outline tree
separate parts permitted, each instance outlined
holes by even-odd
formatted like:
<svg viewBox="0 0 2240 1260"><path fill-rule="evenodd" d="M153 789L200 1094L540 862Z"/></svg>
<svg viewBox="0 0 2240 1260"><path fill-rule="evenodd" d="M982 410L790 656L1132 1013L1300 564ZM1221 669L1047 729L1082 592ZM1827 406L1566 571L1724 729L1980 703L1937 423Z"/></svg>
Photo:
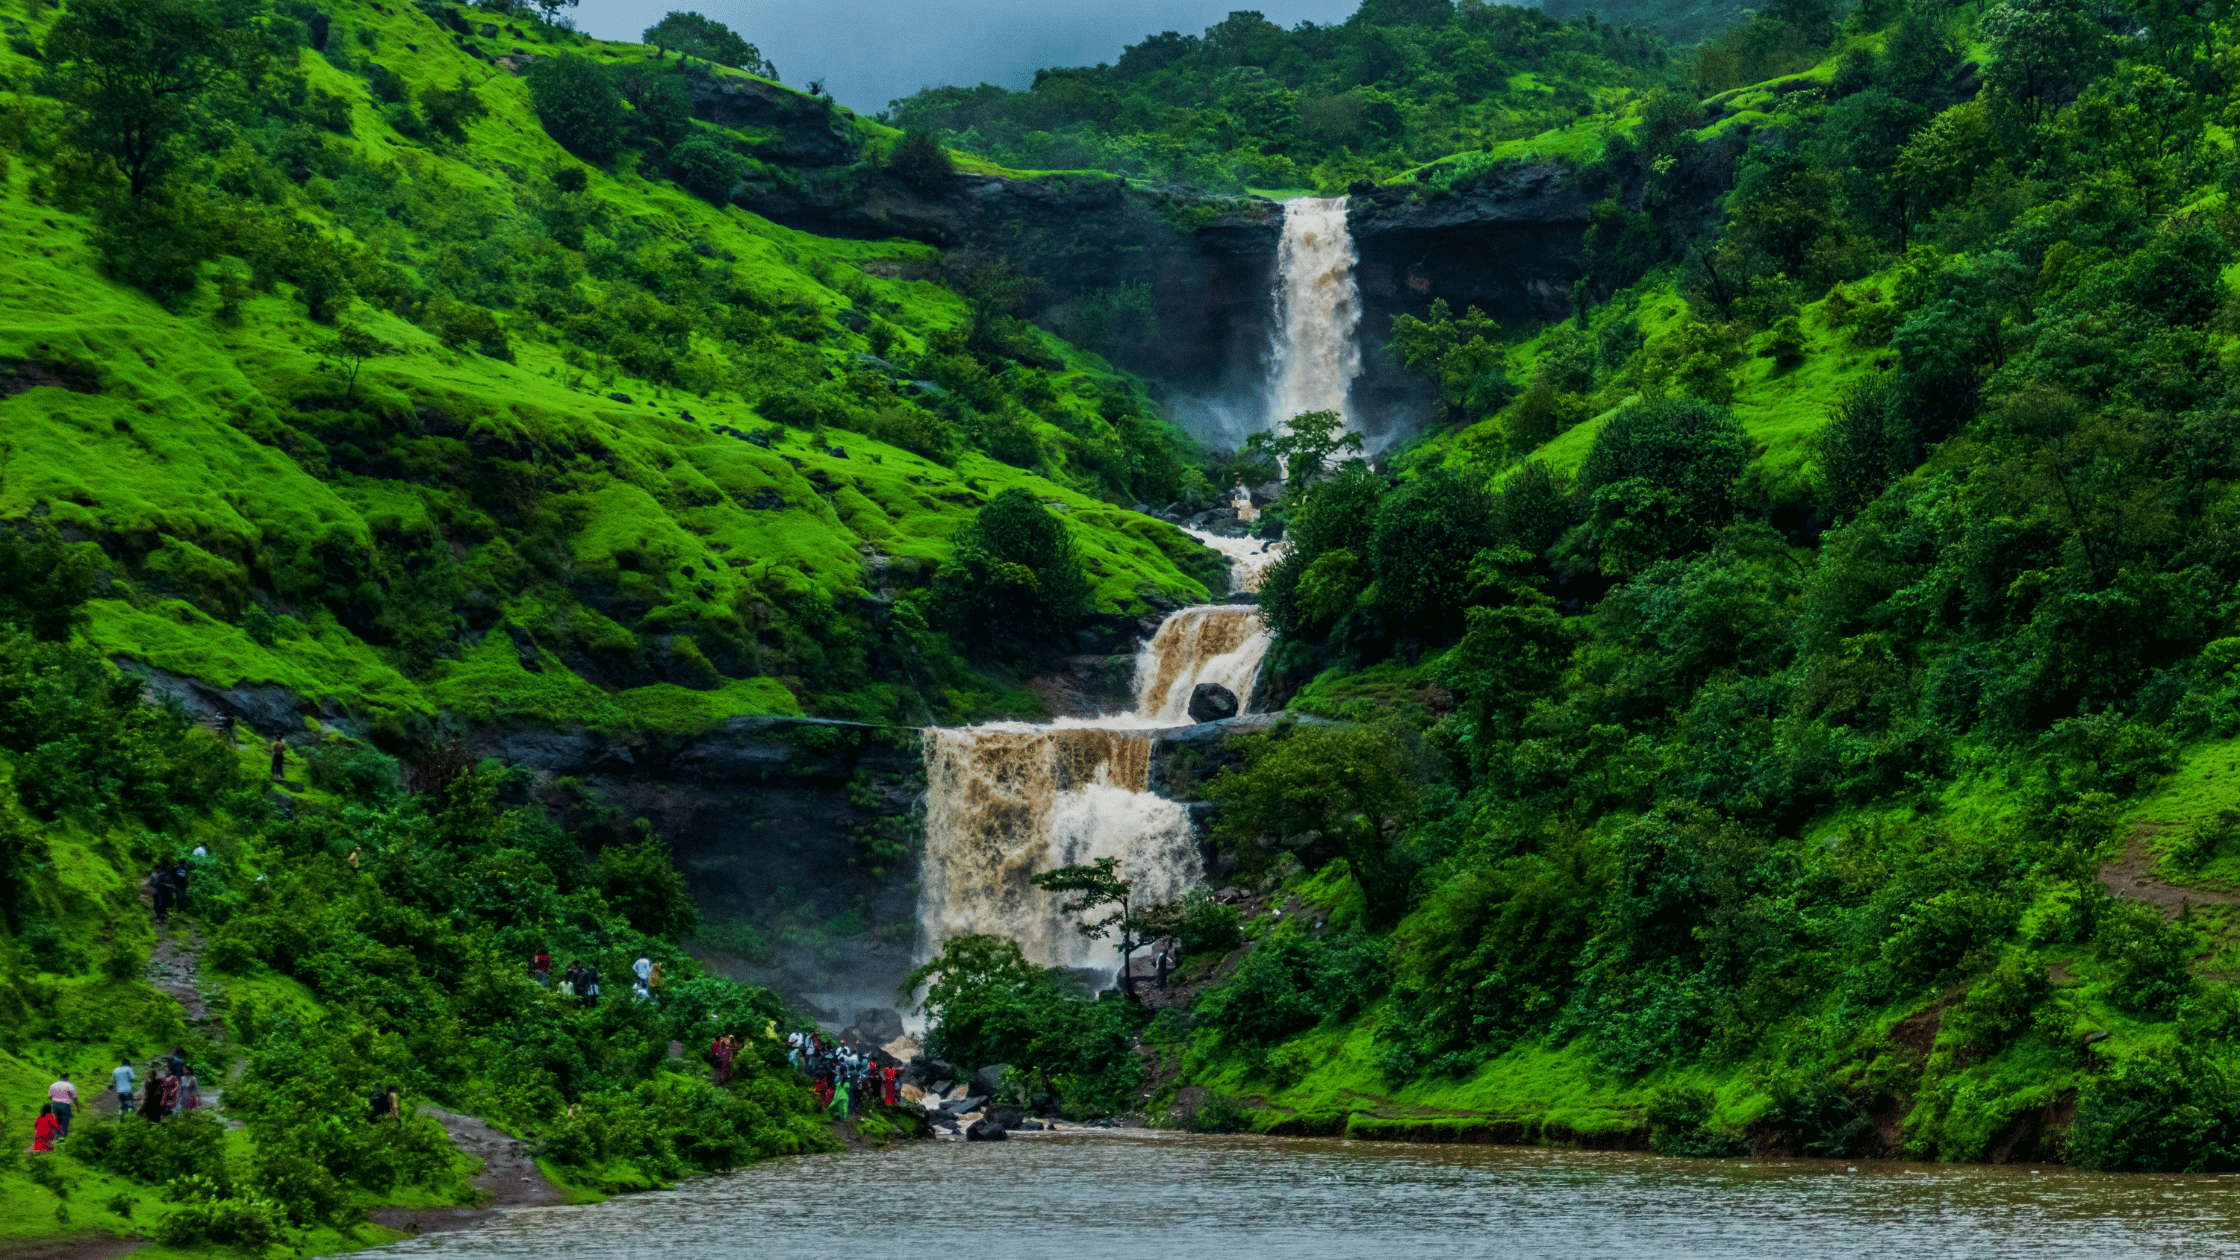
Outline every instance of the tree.
<svg viewBox="0 0 2240 1260"><path fill-rule="evenodd" d="M634 843L609 845L599 852L597 866L600 887L607 903L629 920L632 926L645 934L678 941L690 936L699 926L699 913L673 861L668 846L641 823L638 839Z"/></svg>
<svg viewBox="0 0 2240 1260"><path fill-rule="evenodd" d="M465 128L469 123L488 116L489 110L462 71L454 89L431 88L422 91L419 98L422 113L430 127L452 141L462 143L467 139Z"/></svg>
<svg viewBox="0 0 2240 1260"><path fill-rule="evenodd" d="M1005 651L1043 644L1069 628L1088 606L1091 587L1066 527L1027 490L1015 487L1002 493L979 511L972 524L958 536L953 554L936 576L933 593L936 610L962 643Z"/></svg>
<svg viewBox="0 0 2240 1260"><path fill-rule="evenodd" d="M1999 103L2018 110L2028 127L2037 128L2097 72L2104 59L2105 39L2082 0L2007 0L1991 9L1982 19L1981 32L1992 54L1986 73L1986 89Z"/></svg>
<svg viewBox="0 0 2240 1260"><path fill-rule="evenodd" d="M679 183L720 206L727 201L748 166L748 159L712 136L695 136L685 140L670 151L669 161Z"/></svg>
<svg viewBox="0 0 2240 1260"><path fill-rule="evenodd" d="M338 326L335 335L320 344L321 369L341 375L346 383L346 399L354 401L355 383L364 365L372 358L391 353L392 348L356 324L345 322Z"/></svg>
<svg viewBox="0 0 2240 1260"><path fill-rule="evenodd" d="M1269 836L1313 865L1342 854L1362 889L1372 923L1391 923L1404 909L1413 868L1399 848L1400 831L1415 820L1418 810L1417 777L1407 750L1394 735L1379 727L1281 726L1267 735L1247 737L1245 769L1226 769L1206 785L1209 798L1225 807L1215 827L1216 838L1229 845L1252 845Z"/></svg>
<svg viewBox="0 0 2240 1260"><path fill-rule="evenodd" d="M626 119L622 100L606 70L580 54L566 53L533 61L527 75L532 98L547 132L554 140L588 162L602 167L612 160L621 142Z"/></svg>
<svg viewBox="0 0 2240 1260"><path fill-rule="evenodd" d="M549 24L554 23L562 10L576 7L580 0L530 0L540 12L545 22Z"/></svg>
<svg viewBox="0 0 2240 1260"><path fill-rule="evenodd" d="M1386 498L1377 515L1368 553L1377 584L1376 602L1386 621L1401 637L1436 644L1447 642L1460 632L1464 606L1470 587L1469 566L1481 550L1492 544L1490 505L1482 477L1442 465L1414 478Z"/></svg>
<svg viewBox="0 0 2240 1260"><path fill-rule="evenodd" d="M175 160L175 139L191 125L195 105L233 69L240 57L242 32L224 28L206 6L193 0L75 0L50 30L43 52L50 67L46 88L70 108L68 139L75 148L112 164L133 198L145 196Z"/></svg>
<svg viewBox="0 0 2240 1260"><path fill-rule="evenodd" d="M1637 572L1658 560L1704 547L1733 516L1732 488L1749 461L1748 447L1740 426L1725 408L1689 397L1639 405L1621 411L1600 430L1579 472L1576 492L1587 500L1586 520L1573 535L1576 546L1594 557L1602 572L1615 575Z"/></svg>
<svg viewBox="0 0 2240 1260"><path fill-rule="evenodd" d="M954 166L946 150L932 133L922 129L912 129L896 142L888 163L888 169L898 178L916 188L931 191L944 185L954 176Z"/></svg>
<svg viewBox="0 0 2240 1260"><path fill-rule="evenodd" d="M1341 450L1360 452L1363 448L1363 437L1357 432L1345 431L1343 417L1337 411L1315 411L1294 416L1280 433L1262 431L1249 436L1244 449L1246 453L1263 453L1276 459L1283 470L1288 496L1305 490L1328 466L1331 457Z"/></svg>
<svg viewBox="0 0 2240 1260"><path fill-rule="evenodd" d="M1030 881L1037 887L1053 893L1072 894L1060 907L1062 913L1088 916L1107 905L1116 909L1100 918L1085 917L1076 926L1081 935L1094 941L1117 929L1122 957L1121 981L1124 991L1133 996L1133 980L1130 969L1137 925L1131 911L1132 886L1118 875L1118 858L1104 857L1091 864L1066 866L1032 876Z"/></svg>
<svg viewBox="0 0 2240 1260"><path fill-rule="evenodd" d="M84 604L94 592L94 566L86 548L65 544L51 523L26 530L0 524L0 625L12 623L29 632L36 640L54 642L68 639L75 627L85 619Z"/></svg>
<svg viewBox="0 0 2240 1260"><path fill-rule="evenodd" d="M674 49L682 57L693 56L773 80L779 77L775 66L762 57L757 47L745 41L725 25L692 11L670 11L657 23L645 29L641 36L642 42L653 45L663 53Z"/></svg>

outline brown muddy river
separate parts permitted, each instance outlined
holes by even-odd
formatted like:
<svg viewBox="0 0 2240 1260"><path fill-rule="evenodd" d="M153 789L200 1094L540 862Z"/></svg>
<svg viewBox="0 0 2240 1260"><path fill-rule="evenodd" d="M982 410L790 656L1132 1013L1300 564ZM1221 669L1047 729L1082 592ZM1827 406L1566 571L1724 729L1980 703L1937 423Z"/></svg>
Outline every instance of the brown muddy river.
<svg viewBox="0 0 2240 1260"><path fill-rule="evenodd" d="M887 1152L782 1159L664 1193L629 1196L598 1205L518 1210L475 1232L429 1235L364 1254L451 1257L654 1257L671 1260L898 1260L953 1256L1015 1260L1207 1260L1270 1256L1364 1260L1488 1257L1642 1260L1978 1257L2240 1257L2240 1175L2108 1176L2063 1169L1771 1160L1691 1161L1632 1154L1140 1133L1023 1136L1002 1144L925 1143Z"/></svg>

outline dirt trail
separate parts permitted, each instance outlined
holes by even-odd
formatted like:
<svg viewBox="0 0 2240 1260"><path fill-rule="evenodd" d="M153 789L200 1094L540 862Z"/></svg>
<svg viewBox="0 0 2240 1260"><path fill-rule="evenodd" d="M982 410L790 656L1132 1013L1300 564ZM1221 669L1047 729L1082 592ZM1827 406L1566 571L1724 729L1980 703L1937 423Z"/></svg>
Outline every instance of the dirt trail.
<svg viewBox="0 0 2240 1260"><path fill-rule="evenodd" d="M2101 882L2117 897L2148 902L2167 914L2174 914L2185 904L2240 904L2240 898L2232 895L2172 884L2158 878L2150 872L2156 858L2147 841L2161 829L2156 824L2145 824L2132 833L2121 856L2103 867L2100 874Z"/></svg>
<svg viewBox="0 0 2240 1260"><path fill-rule="evenodd" d="M419 1113L441 1122L459 1150L484 1160L484 1169L473 1181L474 1188L490 1198L482 1205L422 1208L377 1208L368 1215L375 1223L412 1233L443 1232L476 1228L510 1208L554 1205L566 1202L564 1193L542 1174L522 1142L475 1117L431 1106L421 1108Z"/></svg>
<svg viewBox="0 0 2240 1260"><path fill-rule="evenodd" d="M20 1245L0 1245L0 1260L112 1260L132 1254L150 1245L147 1240L124 1238L105 1233L71 1240L36 1240Z"/></svg>

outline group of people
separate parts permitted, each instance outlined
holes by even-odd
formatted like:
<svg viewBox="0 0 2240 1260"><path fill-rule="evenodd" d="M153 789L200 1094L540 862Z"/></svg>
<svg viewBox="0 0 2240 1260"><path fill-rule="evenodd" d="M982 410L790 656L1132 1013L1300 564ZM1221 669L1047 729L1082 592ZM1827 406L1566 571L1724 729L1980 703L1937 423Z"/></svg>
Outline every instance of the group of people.
<svg viewBox="0 0 2240 1260"><path fill-rule="evenodd" d="M599 979L595 969L573 960L560 978L561 991L577 1000L578 1004L586 1008L595 1007L600 993ZM632 997L639 1002L652 1002L656 991L663 983L661 964L642 955L633 964ZM532 955L529 973L539 986L548 984L552 966L551 956L541 948Z"/></svg>
<svg viewBox="0 0 2240 1260"><path fill-rule="evenodd" d="M166 924L171 910L185 910L192 873L188 863L181 861L159 864L150 877L149 886L152 894L154 922L159 925ZM205 851L198 847L197 854Z"/></svg>
<svg viewBox="0 0 2240 1260"><path fill-rule="evenodd" d="M852 1116L867 1102L875 1098L892 1107L899 1101L899 1068L879 1065L875 1055L848 1042L829 1041L817 1030L791 1032L787 1038L789 1062L810 1077L815 1096L838 1117Z"/></svg>
<svg viewBox="0 0 2240 1260"><path fill-rule="evenodd" d="M152 1123L201 1106L199 1082L182 1048L152 1061L144 1089L130 1060L122 1060L111 1073L120 1117L136 1113ZM80 1104L79 1090L65 1071L48 1087L47 1098L34 1123L32 1154L53 1151L56 1142L67 1139Z"/></svg>

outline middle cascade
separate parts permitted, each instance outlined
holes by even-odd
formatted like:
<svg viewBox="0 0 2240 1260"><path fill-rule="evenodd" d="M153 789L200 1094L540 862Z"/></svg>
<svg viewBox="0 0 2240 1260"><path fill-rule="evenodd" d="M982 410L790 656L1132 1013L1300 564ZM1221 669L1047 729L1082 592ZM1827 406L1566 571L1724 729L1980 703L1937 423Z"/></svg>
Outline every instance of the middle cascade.
<svg viewBox="0 0 2240 1260"><path fill-rule="evenodd" d="M1150 755L1158 730L1188 724L1187 702L1198 683L1220 683L1243 701L1249 698L1270 639L1255 606L1209 605L1183 609L1167 617L1136 658L1134 711L1099 718L1040 724L1005 722L962 728L932 727L923 732L927 781L926 845L920 872L920 959L931 957L949 938L974 933L1009 935L1037 963L1117 973L1120 959L1116 939L1086 940L1058 908L1062 899L1030 885L1029 876L1058 867L1117 857L1139 907L1170 901L1203 882L1203 867L1186 807L1150 791Z"/></svg>

